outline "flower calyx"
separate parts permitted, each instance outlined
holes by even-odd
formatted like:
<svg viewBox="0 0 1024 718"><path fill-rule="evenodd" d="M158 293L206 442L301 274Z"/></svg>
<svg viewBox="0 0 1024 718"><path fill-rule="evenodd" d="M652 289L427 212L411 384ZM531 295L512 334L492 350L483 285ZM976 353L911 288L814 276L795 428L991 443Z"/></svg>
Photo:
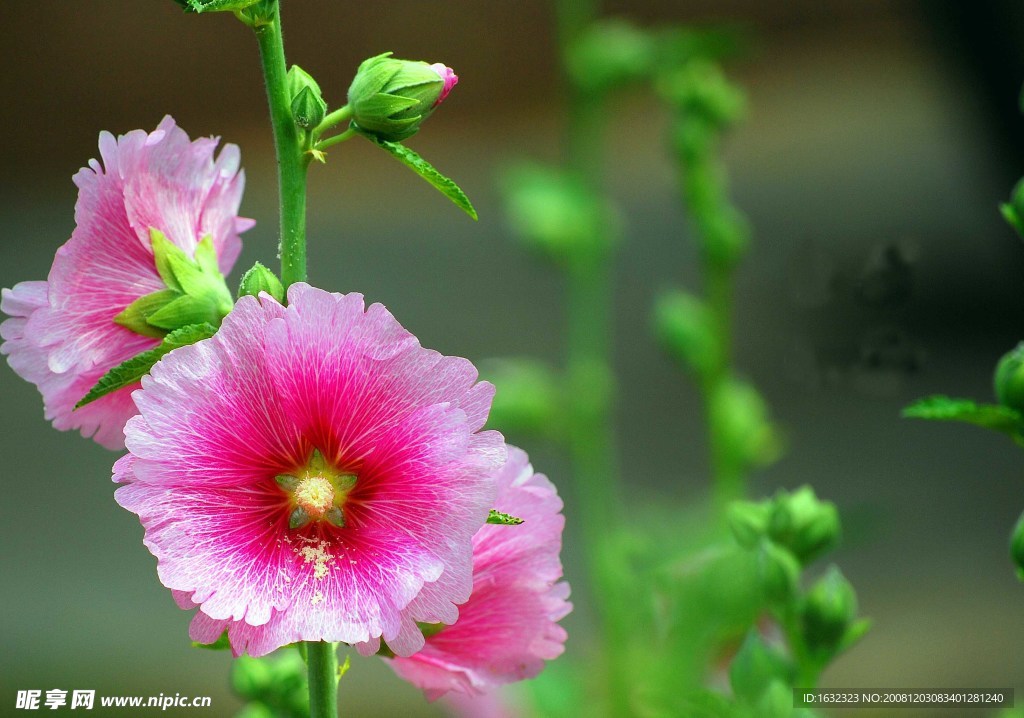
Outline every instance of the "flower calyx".
<svg viewBox="0 0 1024 718"><path fill-rule="evenodd" d="M166 287L136 299L114 318L114 322L138 334L161 339L174 330L193 325L208 324L217 327L234 306L233 298L220 271L212 238L207 236L197 245L193 257L189 257L182 249L173 243L159 230L150 228L150 237L157 270Z"/></svg>

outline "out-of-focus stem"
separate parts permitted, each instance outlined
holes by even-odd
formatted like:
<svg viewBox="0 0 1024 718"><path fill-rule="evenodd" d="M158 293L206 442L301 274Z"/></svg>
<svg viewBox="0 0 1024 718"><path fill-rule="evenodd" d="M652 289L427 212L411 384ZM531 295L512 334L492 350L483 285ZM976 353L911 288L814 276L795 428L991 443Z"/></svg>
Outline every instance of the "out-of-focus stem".
<svg viewBox="0 0 1024 718"><path fill-rule="evenodd" d="M611 252L604 249L572 259L567 275L567 370L570 395L568 438L573 469L579 521L583 527L591 591L601 623L601 639L606 665L611 715L629 715L628 673L617 663L624 654L625 641L611 606L616 588L606 567L609 554L609 538L616 536L621 511L616 446L611 413L616 388L611 363L612 311ZM604 117L601 98L581 89L566 72L568 111L566 162L568 170L597 193L602 170ZM597 17L598 0L557 0L556 7L563 64L571 43ZM610 244L608 237L598 238L596 244L606 247Z"/></svg>

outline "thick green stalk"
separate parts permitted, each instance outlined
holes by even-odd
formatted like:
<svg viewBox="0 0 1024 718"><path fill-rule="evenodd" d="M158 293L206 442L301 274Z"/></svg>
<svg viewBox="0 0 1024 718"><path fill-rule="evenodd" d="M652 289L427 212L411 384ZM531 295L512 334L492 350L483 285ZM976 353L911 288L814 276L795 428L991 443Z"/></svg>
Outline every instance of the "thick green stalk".
<svg viewBox="0 0 1024 718"><path fill-rule="evenodd" d="M280 203L280 240L281 280L286 288L293 283L306 280L306 172L308 161L303 149L300 131L294 121L287 84L287 67L284 52L279 6L275 1L272 17L254 27L259 46L269 105L277 159Z"/></svg>
<svg viewBox="0 0 1024 718"><path fill-rule="evenodd" d="M306 220L306 172L308 161L303 148L303 138L292 114L287 81L287 66L284 52L279 3L271 2L272 14L254 25L266 87L274 138L279 180L281 280L285 287L307 279L305 226ZM338 663L335 643L306 641L306 652L311 718L337 718Z"/></svg>
<svg viewBox="0 0 1024 718"><path fill-rule="evenodd" d="M337 644L323 641L309 641L305 643L310 702L310 718L334 718L338 715L337 704L337 697L339 676L338 669Z"/></svg>

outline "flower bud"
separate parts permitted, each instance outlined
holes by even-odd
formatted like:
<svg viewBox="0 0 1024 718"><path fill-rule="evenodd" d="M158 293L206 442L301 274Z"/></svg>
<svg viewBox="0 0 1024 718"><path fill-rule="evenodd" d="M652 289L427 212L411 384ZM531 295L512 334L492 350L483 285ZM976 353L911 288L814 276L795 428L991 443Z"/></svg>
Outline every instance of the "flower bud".
<svg viewBox="0 0 1024 718"><path fill-rule="evenodd" d="M775 681L787 682L791 680L793 671L791 664L779 651L764 642L756 630L750 630L740 649L730 664L729 673L730 684L735 695L749 702L756 702Z"/></svg>
<svg viewBox="0 0 1024 718"><path fill-rule="evenodd" d="M1011 556L1018 569L1018 577L1024 582L1024 514L1022 514L1015 527L1011 539Z"/></svg>
<svg viewBox="0 0 1024 718"><path fill-rule="evenodd" d="M673 357L683 362L699 376L707 376L722 363L722 351L714 329L714 318L705 304L693 296L683 292L674 292L659 298L655 310L655 328L662 344Z"/></svg>
<svg viewBox="0 0 1024 718"><path fill-rule="evenodd" d="M238 291L238 298L249 295L258 297L261 292L265 292L281 303L283 303L285 294L283 285L276 275L261 263L257 262L242 277Z"/></svg>
<svg viewBox="0 0 1024 718"><path fill-rule="evenodd" d="M1000 208L1005 220L1016 230L1018 234L1024 237L1024 180L1021 180L1014 188L1011 197L1010 202L1001 204Z"/></svg>
<svg viewBox="0 0 1024 718"><path fill-rule="evenodd" d="M831 566L825 576L815 583L804 599L801 613L804 637L808 647L814 651L828 655L840 649L843 639L854 620L857 612L857 601L854 589L837 567Z"/></svg>
<svg viewBox="0 0 1024 718"><path fill-rule="evenodd" d="M997 366L994 377L995 393L998 400L1003 405L1024 413L1024 341L1002 357Z"/></svg>
<svg viewBox="0 0 1024 718"><path fill-rule="evenodd" d="M755 548L765 534L768 518L768 508L765 504L746 501L735 501L728 507L728 521L730 529L738 543L744 548L751 550Z"/></svg>
<svg viewBox="0 0 1024 718"><path fill-rule="evenodd" d="M390 52L366 60L360 66L348 92L348 100L352 113L352 125L358 129L386 141L401 141L415 134L422 123L447 96L459 79L453 71L442 63L428 64L424 62L393 59Z"/></svg>
<svg viewBox="0 0 1024 718"><path fill-rule="evenodd" d="M838 513L833 503L820 501L809 486L805 486L790 494L781 491L773 501L768 528L769 537L775 542L787 548L805 565L836 544L840 535L840 525Z"/></svg>
<svg viewBox="0 0 1024 718"><path fill-rule="evenodd" d="M527 359L504 359L483 367L483 376L497 388L489 416L490 426L499 427L502 431L525 432L550 435L556 432L560 412L559 378L552 369L541 362Z"/></svg>
<svg viewBox="0 0 1024 718"><path fill-rule="evenodd" d="M762 541L757 551L756 558L756 572L765 597L770 603L782 604L788 602L796 591L800 570L799 564L793 555L787 550L768 541Z"/></svg>
<svg viewBox="0 0 1024 718"><path fill-rule="evenodd" d="M296 65L292 65L287 74L287 82L291 104L292 113L297 125L304 129L311 129L320 124L326 113L327 105L323 98L320 88L312 76Z"/></svg>
<svg viewBox="0 0 1024 718"><path fill-rule="evenodd" d="M711 414L719 435L726 437L723 442L730 452L728 458L731 464L745 467L767 465L776 460L782 451L781 440L769 419L767 405L754 387L747 382L732 378L720 383L711 397Z"/></svg>

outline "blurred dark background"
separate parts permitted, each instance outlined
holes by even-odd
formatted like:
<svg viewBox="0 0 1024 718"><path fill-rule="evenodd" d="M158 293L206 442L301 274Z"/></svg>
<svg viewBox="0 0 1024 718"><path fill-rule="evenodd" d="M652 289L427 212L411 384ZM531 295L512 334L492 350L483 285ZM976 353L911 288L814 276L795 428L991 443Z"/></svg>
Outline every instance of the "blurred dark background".
<svg viewBox="0 0 1024 718"><path fill-rule="evenodd" d="M1007 558L1008 533L1024 504L1023 456L1007 439L974 428L901 421L898 409L920 395L941 392L988 400L994 361L1024 336L1024 246L999 217L997 206L1024 170L1024 129L1017 102L1024 71L1024 10L1019 3L994 1L818 0L766 3L749 0L623 0L605 3L607 12L644 23L730 24L751 37L750 51L727 68L749 91L750 117L727 146L735 196L756 228L756 245L738 279L738 361L767 397L788 438L788 454L754 481L755 494L810 483L844 512L848 539L837 557L876 625L864 642L824 674L827 687L1006 687L1020 684L1024 652L1024 593ZM462 184L482 217L474 225L422 182L370 145L356 140L332 151L328 166L311 168L310 227L311 281L331 290L358 291L386 304L426 346L475 359L526 354L558 361L563 333L560 277L516 247L502 218L495 176L512 159L558 159L562 108L550 8L543 0L355 3L320 0L283 0L288 58L316 76L333 106L340 106L357 63L378 52L451 64L461 76L455 93L409 144ZM254 40L230 15L186 16L169 0L36 0L5 3L0 31L5 70L0 77L0 287L46 276L54 252L73 229L74 172L96 154L97 132L152 128L168 112L194 137L211 133L240 145L249 184L242 211L257 220L231 282L257 258L271 265L276 249L276 194L270 135ZM45 424L36 390L0 369L2 480L2 715L12 712L15 689L94 688L100 693L213 695L213 715L229 715L236 705L227 688L228 656L189 648L187 622L157 578L136 518L113 504L108 476L115 455ZM697 394L650 340L649 310L658 290L695 284L695 256L664 150L664 118L642 92L619 97L610 122L607 184L628 221L615 278L622 469L636 503L697 500L707 489L704 434ZM347 716L441 715L378 662L363 660L341 682ZM533 463L563 487L571 524L574 504L560 452L530 440ZM586 597L570 619L570 653L585 640ZM565 556L570 580L580 565L571 527Z"/></svg>

